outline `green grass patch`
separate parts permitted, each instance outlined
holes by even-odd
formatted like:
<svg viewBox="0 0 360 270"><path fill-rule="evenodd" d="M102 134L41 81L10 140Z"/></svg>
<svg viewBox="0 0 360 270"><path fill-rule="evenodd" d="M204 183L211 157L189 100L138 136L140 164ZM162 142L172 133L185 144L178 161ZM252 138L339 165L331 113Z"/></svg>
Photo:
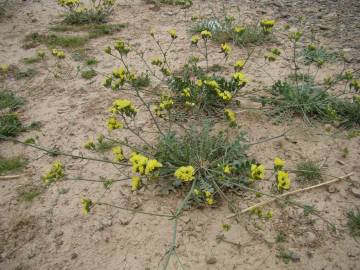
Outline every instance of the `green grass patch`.
<svg viewBox="0 0 360 270"><path fill-rule="evenodd" d="M14 110L20 107L24 103L23 100L15 96L13 92L5 90L0 90L0 110L2 110L8 108L11 110Z"/></svg>
<svg viewBox="0 0 360 270"><path fill-rule="evenodd" d="M18 156L14 157L6 158L0 156L0 175L7 173L18 171L22 170L24 167L26 163L26 162L23 158Z"/></svg>
<svg viewBox="0 0 360 270"><path fill-rule="evenodd" d="M254 99L261 102L263 106L268 105L274 106L272 110L267 110L268 115L272 117L275 122L290 118L294 116L303 116L304 120L309 123L310 119L314 119L327 122L337 121L340 125L348 128L358 126L360 126L360 102L355 98L351 101L335 97L331 95L320 87L316 85L312 82L300 81L296 83L292 81L284 81L278 80L269 90L270 96L263 96Z"/></svg>
<svg viewBox="0 0 360 270"><path fill-rule="evenodd" d="M84 46L88 41L89 37L75 36L61 36L53 34L48 35L44 34L40 34L37 32L35 32L28 35L24 38L24 44L23 46L25 49L32 48L36 47L42 44L52 47L72 48L76 48Z"/></svg>
<svg viewBox="0 0 360 270"><path fill-rule="evenodd" d="M321 66L325 63L328 62L334 62L339 58L339 54L335 52L330 52L324 48L322 47L317 48L313 45L308 46L302 50L302 55L304 59L304 64L307 65L313 64L317 64Z"/></svg>
<svg viewBox="0 0 360 270"><path fill-rule="evenodd" d="M296 167L296 171L297 181L302 182L313 182L311 183L321 182L322 178L322 168L316 162L309 160L305 161L303 161L297 164Z"/></svg>
<svg viewBox="0 0 360 270"><path fill-rule="evenodd" d="M86 59L86 65L90 65L88 66L92 65L96 65L100 62L95 58L90 58Z"/></svg>
<svg viewBox="0 0 360 270"><path fill-rule="evenodd" d="M82 78L83 78L87 80L89 80L96 76L97 74L95 70L91 69L83 71L82 72L81 74Z"/></svg>
<svg viewBox="0 0 360 270"><path fill-rule="evenodd" d="M38 189L34 189L32 190L20 192L18 195L18 198L22 201L30 203L31 202L38 196L42 193L42 190Z"/></svg>
<svg viewBox="0 0 360 270"><path fill-rule="evenodd" d="M0 135L8 137L14 136L20 132L25 130L25 129L20 120L16 114L3 114L5 115L0 115Z"/></svg>
<svg viewBox="0 0 360 270"><path fill-rule="evenodd" d="M28 79L33 77L37 74L37 70L36 70L32 68L28 68L27 70L16 70L15 73L15 78L16 80L20 80L23 79L28 78Z"/></svg>
<svg viewBox="0 0 360 270"><path fill-rule="evenodd" d="M43 58L37 55L27 58L24 58L23 61L25 64L31 64L40 62L44 59Z"/></svg>
<svg viewBox="0 0 360 270"><path fill-rule="evenodd" d="M50 28L51 31L58 32L88 32L88 37L91 39L96 38L107 35L112 35L118 32L119 32L126 27L127 27L127 24L99 24L77 25L67 25L61 24Z"/></svg>
<svg viewBox="0 0 360 270"><path fill-rule="evenodd" d="M352 210L348 212L347 216L348 218L348 222L347 224L350 230L350 234L355 237L359 237L360 235L360 210L358 209L354 210Z"/></svg>

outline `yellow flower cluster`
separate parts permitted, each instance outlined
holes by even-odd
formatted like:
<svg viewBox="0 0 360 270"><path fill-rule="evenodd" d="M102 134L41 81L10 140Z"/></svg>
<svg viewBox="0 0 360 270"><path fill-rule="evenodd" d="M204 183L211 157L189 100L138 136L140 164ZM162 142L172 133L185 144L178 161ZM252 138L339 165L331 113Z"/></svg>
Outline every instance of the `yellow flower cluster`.
<svg viewBox="0 0 360 270"><path fill-rule="evenodd" d="M261 209L262 208L256 207L251 210L251 213L256 215L260 218L264 218L269 219L273 217L273 213L272 210L270 210L266 212L265 212Z"/></svg>
<svg viewBox="0 0 360 270"><path fill-rule="evenodd" d="M120 40L117 40L115 43L114 48L122 55L127 55L130 51L130 47L127 46L124 41Z"/></svg>
<svg viewBox="0 0 360 270"><path fill-rule="evenodd" d="M265 169L264 165L260 164L261 165L252 164L251 167L251 174L250 174L252 179L256 180L260 180L264 178L265 176Z"/></svg>
<svg viewBox="0 0 360 270"><path fill-rule="evenodd" d="M80 0L58 0L58 3L60 6L72 8L80 4Z"/></svg>
<svg viewBox="0 0 360 270"><path fill-rule="evenodd" d="M157 66L161 66L163 63L162 59L159 57L157 57L151 60L151 64Z"/></svg>
<svg viewBox="0 0 360 270"><path fill-rule="evenodd" d="M134 173L138 173L141 175L149 175L155 171L163 166L161 163L154 159L150 159L150 160L146 157L140 154L134 153L134 151L131 155L130 161L132 164L132 168Z"/></svg>
<svg viewBox="0 0 360 270"><path fill-rule="evenodd" d="M190 97L191 96L191 92L189 87L185 87L187 88L184 88L181 95L184 97Z"/></svg>
<svg viewBox="0 0 360 270"><path fill-rule="evenodd" d="M290 187L291 182L288 173L284 171L278 171L277 176L277 184L278 190L288 190Z"/></svg>
<svg viewBox="0 0 360 270"><path fill-rule="evenodd" d="M244 68L246 61L241 59L241 60L236 61L234 65L235 72L236 71L240 71Z"/></svg>
<svg viewBox="0 0 360 270"><path fill-rule="evenodd" d="M114 155L114 161L117 162L123 161L125 159L122 148L120 147L122 146L116 146L112 148L112 152Z"/></svg>
<svg viewBox="0 0 360 270"><path fill-rule="evenodd" d="M205 80L203 83L207 86L209 87L216 92L217 96L221 98L224 101L230 101L232 99L232 95L229 91L225 90L226 91L221 91L220 88L219 84L214 80Z"/></svg>
<svg viewBox="0 0 360 270"><path fill-rule="evenodd" d="M9 69L9 65L7 64L0 64L0 72L4 74L8 73Z"/></svg>
<svg viewBox="0 0 360 270"><path fill-rule="evenodd" d="M349 85L350 89L352 89L356 91L359 91L360 89L360 80L356 79L358 80L355 79L351 81Z"/></svg>
<svg viewBox="0 0 360 270"><path fill-rule="evenodd" d="M230 126L236 126L236 114L230 109L224 109L225 115L230 124Z"/></svg>
<svg viewBox="0 0 360 270"><path fill-rule="evenodd" d="M83 211L85 215L89 213L91 209L92 205L93 207L93 203L90 199L86 198L83 198L81 201L81 203L83 207Z"/></svg>
<svg viewBox="0 0 360 270"><path fill-rule="evenodd" d="M206 201L208 205L213 205L215 202L213 198L212 193L210 191L206 191L204 192L206 200Z"/></svg>
<svg viewBox="0 0 360 270"><path fill-rule="evenodd" d="M110 108L110 112L116 114L124 114L127 116L131 117L136 115L137 111L133 106L131 102L131 101L124 99L119 99L114 101L112 107Z"/></svg>
<svg viewBox="0 0 360 270"><path fill-rule="evenodd" d="M49 184L63 177L64 175L64 165L59 161L55 161L52 166L51 168L46 175L42 176L42 180L47 184Z"/></svg>
<svg viewBox="0 0 360 270"><path fill-rule="evenodd" d="M234 28L234 32L238 34L241 34L245 32L246 28L242 26L237 26Z"/></svg>
<svg viewBox="0 0 360 270"><path fill-rule="evenodd" d="M182 166L177 169L174 174L176 178L184 182L186 182L194 180L195 171L194 167L190 166Z"/></svg>
<svg viewBox="0 0 360 270"><path fill-rule="evenodd" d="M138 190L141 186L142 182L141 184L141 178L138 176L133 176L131 180L131 187L132 191L134 191Z"/></svg>
<svg viewBox="0 0 360 270"><path fill-rule="evenodd" d="M163 96L162 95L161 100L159 104L159 107L158 107L160 111L167 110L171 110L174 104L174 102L172 98L168 96Z"/></svg>
<svg viewBox="0 0 360 270"><path fill-rule="evenodd" d="M261 26L265 34L266 33L270 33L275 24L275 20L262 20L260 23Z"/></svg>
<svg viewBox="0 0 360 270"><path fill-rule="evenodd" d="M185 104L186 107L191 108L195 106L196 104L193 102L186 101Z"/></svg>
<svg viewBox="0 0 360 270"><path fill-rule="evenodd" d="M201 34L200 32L202 39L206 40L209 39L213 38L212 37L212 33L211 32L207 30L203 30L202 32L201 30Z"/></svg>
<svg viewBox="0 0 360 270"><path fill-rule="evenodd" d="M228 56L230 54L231 50L230 44L229 46L227 43L223 43L222 45L221 43L221 51L226 55L224 56Z"/></svg>
<svg viewBox="0 0 360 270"><path fill-rule="evenodd" d="M90 150L95 150L96 146L93 140L89 140L84 144L84 148Z"/></svg>
<svg viewBox="0 0 360 270"><path fill-rule="evenodd" d="M193 35L191 38L191 44L193 45L197 45L200 39L201 38L197 35Z"/></svg>
<svg viewBox="0 0 360 270"><path fill-rule="evenodd" d="M168 30L168 32L169 34L173 40L177 38L177 36L178 38L177 33L175 29L172 29Z"/></svg>
<svg viewBox="0 0 360 270"><path fill-rule="evenodd" d="M115 117L109 117L107 122L107 126L110 131L117 129L119 129L123 128L123 123L122 123Z"/></svg>
<svg viewBox="0 0 360 270"><path fill-rule="evenodd" d="M240 72L236 72L233 74L233 78L237 83L238 87L242 87L246 85L248 81L248 80L244 74L245 73Z"/></svg>
<svg viewBox="0 0 360 270"><path fill-rule="evenodd" d="M276 170L280 170L285 166L286 162L278 157L277 156L274 160L274 169Z"/></svg>
<svg viewBox="0 0 360 270"><path fill-rule="evenodd" d="M52 55L57 57L57 58L61 59L65 58L65 54L64 51L56 49L52 49Z"/></svg>
<svg viewBox="0 0 360 270"><path fill-rule="evenodd" d="M223 172L226 174L231 174L232 170L231 166L227 164L223 167Z"/></svg>

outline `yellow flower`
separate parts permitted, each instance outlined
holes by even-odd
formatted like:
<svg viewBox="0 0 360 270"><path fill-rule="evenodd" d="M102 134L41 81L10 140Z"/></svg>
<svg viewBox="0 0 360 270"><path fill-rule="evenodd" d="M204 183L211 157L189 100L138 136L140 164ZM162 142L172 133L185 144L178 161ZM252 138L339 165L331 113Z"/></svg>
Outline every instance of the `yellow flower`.
<svg viewBox="0 0 360 270"><path fill-rule="evenodd" d="M167 110L171 110L174 104L174 102L172 98L168 96L162 96L161 98L161 102L159 103L159 107L160 111Z"/></svg>
<svg viewBox="0 0 360 270"><path fill-rule="evenodd" d="M122 148L119 146L115 146L117 147L113 147L112 150L113 153L115 157L114 156L114 161L117 162L119 162L125 159L125 157L124 157Z"/></svg>
<svg viewBox="0 0 360 270"><path fill-rule="evenodd" d="M218 91L217 93L219 97L220 97L225 101L230 101L232 99L232 95L229 91L225 90L224 92Z"/></svg>
<svg viewBox="0 0 360 270"><path fill-rule="evenodd" d="M234 65L234 67L235 71L239 71L242 70L245 65L246 61L241 59L241 60L236 61Z"/></svg>
<svg viewBox="0 0 360 270"><path fill-rule="evenodd" d="M274 166L276 170L280 170L284 167L286 162L283 160L277 157L274 159Z"/></svg>
<svg viewBox="0 0 360 270"><path fill-rule="evenodd" d="M123 40L117 40L115 43L114 48L122 55L127 55L130 51L130 47L127 46Z"/></svg>
<svg viewBox="0 0 360 270"><path fill-rule="evenodd" d="M212 36L211 32L207 30L203 30L202 32L201 30L201 34L200 32L202 38L206 40L212 38Z"/></svg>
<svg viewBox="0 0 360 270"><path fill-rule="evenodd" d="M190 97L191 95L190 88L188 87L186 88L184 88L181 95L185 97Z"/></svg>
<svg viewBox="0 0 360 270"><path fill-rule="evenodd" d="M237 72L233 74L233 79L237 82L238 86L238 87L242 87L246 85L248 81L248 79L246 77L244 73L240 72Z"/></svg>
<svg viewBox="0 0 360 270"><path fill-rule="evenodd" d="M349 85L350 89L354 89L355 91L359 91L360 89L360 80L357 80L355 79L351 81Z"/></svg>
<svg viewBox="0 0 360 270"><path fill-rule="evenodd" d="M163 165L161 163L154 159L152 159L148 161L146 165L145 171L145 175L149 175L150 174L157 169L163 167Z"/></svg>
<svg viewBox="0 0 360 270"><path fill-rule="evenodd" d="M91 150L94 150L95 148L95 143L91 140L90 140L86 142L84 146L84 148Z"/></svg>
<svg viewBox="0 0 360 270"><path fill-rule="evenodd" d="M207 203L208 205L212 205L216 202L212 199L214 198L208 197L210 198L206 198Z"/></svg>
<svg viewBox="0 0 360 270"><path fill-rule="evenodd" d="M113 117L109 117L107 122L107 126L110 131L116 129L118 129L123 128L123 124L116 119L118 118Z"/></svg>
<svg viewBox="0 0 360 270"><path fill-rule="evenodd" d="M200 40L200 37L197 35L193 35L191 38L191 44L193 45L197 45L199 40Z"/></svg>
<svg viewBox="0 0 360 270"><path fill-rule="evenodd" d="M142 176L145 172L145 170L148 160L148 158L140 154L134 153L134 151L131 155L130 161L132 164L132 169L134 173L140 173Z"/></svg>
<svg viewBox="0 0 360 270"><path fill-rule="evenodd" d="M192 166L182 166L177 169L174 174L175 176L175 177L184 182L190 181L194 180L195 170Z"/></svg>
<svg viewBox="0 0 360 270"><path fill-rule="evenodd" d="M158 58L155 58L151 60L151 64L157 66L161 66L163 63L162 59L160 57L156 57Z"/></svg>
<svg viewBox="0 0 360 270"><path fill-rule="evenodd" d="M223 169L223 172L226 174L231 174L231 167L229 165L225 165Z"/></svg>
<svg viewBox="0 0 360 270"><path fill-rule="evenodd" d="M52 49L52 55L57 57L61 59L64 58L65 58L65 54L64 51L56 49Z"/></svg>
<svg viewBox="0 0 360 270"><path fill-rule="evenodd" d="M227 55L231 52L231 48L227 43L223 43L222 45L221 43L221 51L226 55L224 56L229 56Z"/></svg>
<svg viewBox="0 0 360 270"><path fill-rule="evenodd" d="M43 50L39 50L38 49L37 54L40 58L44 58L45 56L45 52Z"/></svg>
<svg viewBox="0 0 360 270"><path fill-rule="evenodd" d="M64 175L64 165L60 162L62 161L55 161L52 166L51 168L46 175L42 176L42 180L47 184L49 184L63 177Z"/></svg>
<svg viewBox="0 0 360 270"><path fill-rule="evenodd" d="M232 125L236 125L236 114L230 109L224 109L225 115L231 126Z"/></svg>
<svg viewBox="0 0 360 270"><path fill-rule="evenodd" d="M133 106L131 102L131 101L124 99L118 99L113 102L113 106L110 108L110 112L116 114L117 114L121 113L126 115L127 116L132 116L136 115L137 111Z"/></svg>
<svg viewBox="0 0 360 270"><path fill-rule="evenodd" d="M9 65L7 64L2 64L1 63L0 68L1 73L7 73L9 70Z"/></svg>
<svg viewBox="0 0 360 270"><path fill-rule="evenodd" d="M219 89L219 84L214 80L205 80L203 83L207 86L213 89Z"/></svg>
<svg viewBox="0 0 360 270"><path fill-rule="evenodd" d="M201 87L202 87L203 83L203 81L199 79L196 81L196 86Z"/></svg>
<svg viewBox="0 0 360 270"><path fill-rule="evenodd" d="M131 183L132 191L135 191L139 189L141 185L141 178L138 176L133 176L131 180Z"/></svg>
<svg viewBox="0 0 360 270"><path fill-rule="evenodd" d="M209 191L205 191L204 193L206 197L211 197L212 193Z"/></svg>
<svg viewBox="0 0 360 270"><path fill-rule="evenodd" d="M200 195L200 191L199 190L195 188L194 191L193 191L195 196L199 196Z"/></svg>
<svg viewBox="0 0 360 270"><path fill-rule="evenodd" d="M246 29L244 28L246 27L241 26L237 26L234 28L234 32L238 34L240 34L244 33Z"/></svg>
<svg viewBox="0 0 360 270"><path fill-rule="evenodd" d="M266 27L273 27L275 24L275 20L262 20L260 23L261 26Z"/></svg>
<svg viewBox="0 0 360 270"><path fill-rule="evenodd" d="M91 208L93 205L92 201L91 200L87 198L83 198L82 200L81 198L81 203L83 207L83 210L84 214L88 214L90 212Z"/></svg>
<svg viewBox="0 0 360 270"><path fill-rule="evenodd" d="M185 106L191 108L195 106L196 104L193 102L186 101L185 104Z"/></svg>
<svg viewBox="0 0 360 270"><path fill-rule="evenodd" d="M169 76L171 75L171 70L169 68L163 67L159 70L164 74L162 75Z"/></svg>
<svg viewBox="0 0 360 270"><path fill-rule="evenodd" d="M277 178L277 186L280 191L284 189L287 190L290 188L291 181L290 180L288 173L283 171L278 171Z"/></svg>
<svg viewBox="0 0 360 270"><path fill-rule="evenodd" d="M177 33L175 29L171 29L169 30L168 31L168 32L170 35L172 39L176 39L177 37Z"/></svg>
<svg viewBox="0 0 360 270"><path fill-rule="evenodd" d="M260 23L261 26L263 30L266 34L271 32L272 29L275 24L275 20L262 20Z"/></svg>
<svg viewBox="0 0 360 270"><path fill-rule="evenodd" d="M276 55L273 53L269 52L264 55L265 60L270 61L268 62L273 62L277 59L277 55Z"/></svg>
<svg viewBox="0 0 360 270"><path fill-rule="evenodd" d="M251 167L251 178L255 180L260 180L264 178L265 174L265 169L264 165L259 164L261 165L252 164Z"/></svg>

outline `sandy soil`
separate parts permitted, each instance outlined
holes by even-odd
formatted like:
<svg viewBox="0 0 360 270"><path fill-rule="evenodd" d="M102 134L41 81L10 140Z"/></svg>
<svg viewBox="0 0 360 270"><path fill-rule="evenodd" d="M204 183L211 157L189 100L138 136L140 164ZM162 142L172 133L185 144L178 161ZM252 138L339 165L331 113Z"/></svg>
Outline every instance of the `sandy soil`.
<svg viewBox="0 0 360 270"><path fill-rule="evenodd" d="M248 133L251 141L279 134L292 127L291 132L284 138L251 147L250 154L270 168L275 155L284 157L290 167L307 158L323 162L328 174L341 176L353 172L350 178L332 185L295 196L296 201L315 205L326 219L336 225L336 232L330 230L322 219L315 216L305 216L300 209L272 204L264 208L273 210L275 216L268 222L244 214L239 221L225 218L231 213L225 204L215 208L196 209L186 212L179 222L178 253L185 269L357 269L360 257L360 244L349 235L346 215L349 210L360 206L360 201L350 192L351 188L359 188L360 165L360 138L347 139L345 133L326 133L324 125L316 123L314 127L306 126L300 118L288 124L272 125L265 114L257 112L239 113L241 128ZM38 151L8 142L0 142L1 156L24 155L30 161L26 168L26 175L18 179L0 182L0 269L109 269L156 269L169 246L172 235L172 221L162 218L130 213L104 206L96 207L91 215L83 216L79 198L88 197L129 207L138 207L144 211L167 213L176 208L184 194L157 195L160 187L152 186L135 194L131 193L129 183L120 182L106 192L101 184L76 181L63 181L50 186L30 203L20 201L19 194L23 191L42 190L41 175L55 159ZM104 124L107 115L106 111L113 99L125 95L107 90L100 85L103 78L100 74L89 82L76 75L76 65L82 65L70 58L66 60L73 69L63 78L55 78L46 69L54 67L55 61L49 57L46 62L32 64L39 72L34 78L22 80L9 79L4 82L4 87L25 98L27 104L18 112L25 123L41 122L41 131L31 131L18 135L19 140L35 136L41 145L57 146L70 153L92 155L81 147L86 140L106 131ZM120 1L110 19L110 23L128 23L128 27L114 35L91 40L86 45L88 52L99 60L96 70L102 73L109 73L118 62L103 53L103 49L117 37L128 40L139 49L144 49L146 57L158 55L150 45L149 29L153 28L165 39L168 28L176 28L179 36L175 43L177 50L170 56L173 63L182 64L189 54L189 28L192 16L205 16L211 13L209 6L220 13L220 1L195 1L190 9L166 6L157 9L141 1ZM293 14L305 16L306 26L319 29L321 39L328 48L344 48L349 67L359 67L359 2L346 0L343 5L328 1L298 1L267 1L225 1L231 11L240 6L240 14L252 18L275 17L281 25L291 21ZM26 68L21 59L33 56L38 48L26 50L22 48L22 40L26 34L33 32L46 33L51 26L61 21L60 10L54 1L26 1L14 0L9 3L5 18L0 23L0 62ZM116 179L120 175L113 166L89 161L61 157L69 175L91 178L102 176ZM257 88L272 82L250 66L246 72L251 79L248 90ZM238 202L241 209L265 199L245 194ZM293 251L296 255L295 261L287 264L278 256L281 250ZM288 72L286 66L274 64L271 73L274 78L279 78ZM217 241L216 236L222 233L222 223L231 223L231 230L225 233L226 241ZM244 55L244 51L234 47L232 61ZM254 61L261 62L264 48L257 48ZM142 64L131 55L133 67L142 70ZM281 231L285 236L285 241L278 243L275 238ZM349 155L344 159L341 154L344 148L349 148ZM149 126L146 116L139 115L144 126ZM180 269L173 259L168 269ZM210 50L216 52L219 48L213 43ZM337 69L333 66L329 66L329 73ZM48 48L39 46L49 54Z"/></svg>

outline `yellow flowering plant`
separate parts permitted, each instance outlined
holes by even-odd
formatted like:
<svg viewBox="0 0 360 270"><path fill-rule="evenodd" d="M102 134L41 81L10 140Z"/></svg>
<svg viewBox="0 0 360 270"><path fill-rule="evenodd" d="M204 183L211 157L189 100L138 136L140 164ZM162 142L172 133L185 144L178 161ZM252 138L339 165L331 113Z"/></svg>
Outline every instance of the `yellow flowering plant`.
<svg viewBox="0 0 360 270"><path fill-rule="evenodd" d="M64 22L68 24L81 24L98 23L102 23L106 22L108 16L112 13L116 0L93 0L89 1L77 0L57 0L58 5L65 9L65 17Z"/></svg>

